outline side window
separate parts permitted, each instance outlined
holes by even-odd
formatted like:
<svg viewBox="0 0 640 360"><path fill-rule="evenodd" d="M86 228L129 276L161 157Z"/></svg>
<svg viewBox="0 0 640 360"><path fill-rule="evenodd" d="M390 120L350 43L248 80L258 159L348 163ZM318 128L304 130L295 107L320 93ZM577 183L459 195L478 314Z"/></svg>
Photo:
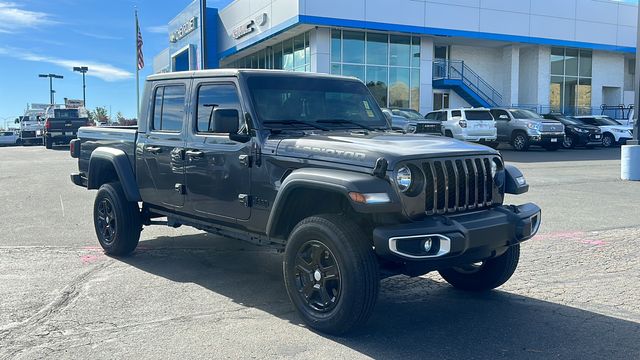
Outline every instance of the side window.
<svg viewBox="0 0 640 360"><path fill-rule="evenodd" d="M461 117L462 115L461 111L459 110L453 110L451 113L452 118L457 117Z"/></svg>
<svg viewBox="0 0 640 360"><path fill-rule="evenodd" d="M508 121L509 117L508 113L504 110L492 110L490 111L495 120L500 121ZM506 119L501 119L500 116L504 116L503 115L507 117Z"/></svg>
<svg viewBox="0 0 640 360"><path fill-rule="evenodd" d="M580 118L580 120L587 124L592 125L598 126L599 125L595 119L593 118Z"/></svg>
<svg viewBox="0 0 640 360"><path fill-rule="evenodd" d="M220 84L215 84L203 85L198 88L198 98L196 131L199 133L212 133L213 119L213 111L216 109L233 109L238 110L238 114L242 114L240 105L240 101L237 90L235 85L230 83L224 83ZM244 123L242 115L240 118L239 128L242 133Z"/></svg>
<svg viewBox="0 0 640 360"><path fill-rule="evenodd" d="M184 121L185 111L185 85L169 85L171 86L158 87L154 98L153 125L153 130L172 132L180 132Z"/></svg>

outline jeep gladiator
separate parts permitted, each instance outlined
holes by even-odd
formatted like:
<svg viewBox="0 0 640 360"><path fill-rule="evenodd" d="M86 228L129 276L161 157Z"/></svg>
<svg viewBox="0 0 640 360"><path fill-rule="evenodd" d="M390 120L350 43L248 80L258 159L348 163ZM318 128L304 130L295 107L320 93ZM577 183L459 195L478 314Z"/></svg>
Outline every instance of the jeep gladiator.
<svg viewBox="0 0 640 360"><path fill-rule="evenodd" d="M93 207L94 227L100 244L108 255L123 256L135 251L143 226L161 224L175 227L185 225L220 235L267 246L283 252L283 274L287 292L297 312L310 327L330 334L342 334L363 324L370 315L377 300L380 278L397 274L417 276L436 270L453 286L467 291L486 291L500 286L510 278L517 266L522 242L534 236L540 227L541 211L535 204L504 205L505 193L520 194L529 190L524 176L513 166L505 165L500 154L491 148L439 136L394 133L367 87L355 78L277 71L220 69L152 75L147 79L138 127L102 128L81 128L70 146L71 156L78 159L79 172L70 175L73 184L98 190Z"/></svg>

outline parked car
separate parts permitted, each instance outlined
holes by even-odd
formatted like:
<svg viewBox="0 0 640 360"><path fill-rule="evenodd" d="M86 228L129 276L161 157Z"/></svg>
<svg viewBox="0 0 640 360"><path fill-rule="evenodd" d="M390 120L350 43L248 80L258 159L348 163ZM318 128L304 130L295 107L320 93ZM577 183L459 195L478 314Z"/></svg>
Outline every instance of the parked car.
<svg viewBox="0 0 640 360"><path fill-rule="evenodd" d="M77 132L80 127L88 125L89 121L88 117L80 114L80 109L71 108L69 109L63 109L57 108L47 110L44 126L44 144L47 149L51 149L55 144L68 144L71 140L76 138Z"/></svg>
<svg viewBox="0 0 640 360"><path fill-rule="evenodd" d="M416 124L416 129L415 133L426 133L436 135L441 135L441 123L438 121L426 120L424 116L417 111L413 109L409 108L390 108L393 115L401 116L407 119L411 122Z"/></svg>
<svg viewBox="0 0 640 360"><path fill-rule="evenodd" d="M546 119L555 120L561 122L565 128L565 137L563 143L563 147L567 149L578 147L586 147L588 148L596 146L603 146L603 138L601 129L599 127L587 124L578 119L567 117L561 114L551 113L542 116Z"/></svg>
<svg viewBox="0 0 640 360"><path fill-rule="evenodd" d="M0 131L0 146L4 146L15 145L17 144L19 139L19 135L14 131Z"/></svg>
<svg viewBox="0 0 640 360"><path fill-rule="evenodd" d="M124 256L135 250L143 227L162 223L175 227L184 225L283 251L284 288L301 318L312 328L332 334L342 334L364 323L373 311L382 273L418 276L436 270L452 285L466 291L486 291L504 284L517 268L521 243L537 234L541 221L540 208L534 204L503 205L505 194L524 194L529 187L521 172L504 162L499 152L486 147L435 136L410 136L390 132L383 114L365 84L354 78L260 70L217 69L152 75L147 80L138 128L82 127L70 146L71 156L78 159L79 172L70 175L73 183L88 189L98 189L92 213L97 240L108 255ZM470 119L487 117L475 113L468 117L468 122L483 121Z"/></svg>
<svg viewBox="0 0 640 360"><path fill-rule="evenodd" d="M439 121L442 125L442 134L449 137L465 141L476 142L481 143L494 148L498 147L497 138L496 123L488 109L482 108L462 108L458 109L445 109L428 113L424 118L431 121Z"/></svg>
<svg viewBox="0 0 640 360"><path fill-rule="evenodd" d="M434 121L427 121L418 113L419 117L416 117L405 112L399 112L393 109L384 108L382 110L385 115L391 122L392 129L396 130L400 130L406 133L419 133L437 135L441 135L441 126L440 122Z"/></svg>
<svg viewBox="0 0 640 360"><path fill-rule="evenodd" d="M559 149L564 141L565 131L564 127L560 122L552 120L546 120L536 113L532 111L524 109L496 108L492 108L491 113L496 120L497 126L498 140L501 142L510 143L513 148L518 151L527 151L531 145L541 146L549 151L554 151Z"/></svg>
<svg viewBox="0 0 640 360"><path fill-rule="evenodd" d="M633 138L633 126L629 125L622 125L617 121L607 116L599 115L595 115L593 116L575 116L574 118L590 125L597 126L601 129L603 138L602 145L605 147L612 147L618 145L624 144Z"/></svg>

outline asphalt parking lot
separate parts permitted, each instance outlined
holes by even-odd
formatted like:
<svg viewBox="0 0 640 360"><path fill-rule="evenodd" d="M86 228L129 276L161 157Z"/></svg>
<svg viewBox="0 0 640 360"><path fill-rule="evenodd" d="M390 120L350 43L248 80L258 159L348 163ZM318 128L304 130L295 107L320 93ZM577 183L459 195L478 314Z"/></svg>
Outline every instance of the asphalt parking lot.
<svg viewBox="0 0 640 360"><path fill-rule="evenodd" d="M512 279L498 290L484 294L469 294L452 289L436 274L415 278L399 276L384 280L376 310L366 327L346 338L323 336L304 327L288 301L281 276L281 255L261 248L208 235L189 228L146 227L138 250L129 258L116 259L103 255L95 238L91 217L94 193L71 185L68 175L77 165L63 148L48 151L41 147L0 148L0 357L23 359L50 358L318 358L521 359L640 359L640 263L637 244L640 237L640 184L619 181L619 149L516 153L505 149L504 158L522 169L532 188L528 194L506 199L512 203L534 201L543 208L543 224L540 235L523 245L520 266Z"/></svg>

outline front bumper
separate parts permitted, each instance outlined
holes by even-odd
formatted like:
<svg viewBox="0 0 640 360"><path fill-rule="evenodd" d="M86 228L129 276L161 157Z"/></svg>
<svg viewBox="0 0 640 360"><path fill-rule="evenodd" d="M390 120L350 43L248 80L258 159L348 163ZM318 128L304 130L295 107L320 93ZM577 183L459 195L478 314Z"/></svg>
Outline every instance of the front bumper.
<svg viewBox="0 0 640 360"><path fill-rule="evenodd" d="M542 133L531 135L529 137L531 143L537 145L561 145L564 139L565 133L563 132L556 133Z"/></svg>
<svg viewBox="0 0 640 360"><path fill-rule="evenodd" d="M574 133L573 137L574 137L577 146L591 146L602 145L603 138L602 134L598 133Z"/></svg>
<svg viewBox="0 0 640 360"><path fill-rule="evenodd" d="M541 221L541 209L531 202L520 206L500 206L480 211L448 216L434 216L418 222L375 228L373 234L375 250L378 256L384 260L395 263L402 263L405 268L403 272L412 275L418 275L434 270L472 263L501 255L508 247L532 238L538 231ZM431 248L427 253L424 246L427 241L431 241Z"/></svg>

